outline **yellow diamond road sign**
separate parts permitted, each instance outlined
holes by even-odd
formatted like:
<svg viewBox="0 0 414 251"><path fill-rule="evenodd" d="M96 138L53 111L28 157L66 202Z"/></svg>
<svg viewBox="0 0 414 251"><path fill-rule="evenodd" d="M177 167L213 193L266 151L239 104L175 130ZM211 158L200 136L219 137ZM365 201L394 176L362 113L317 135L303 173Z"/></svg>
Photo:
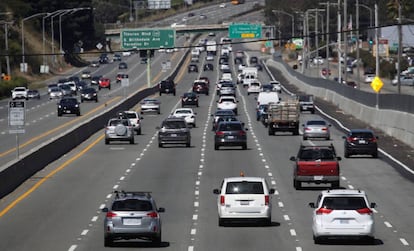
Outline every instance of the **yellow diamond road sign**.
<svg viewBox="0 0 414 251"><path fill-rule="evenodd" d="M383 83L381 79L377 76L376 76L373 81L372 81L370 85L375 92L378 93L381 89L383 87Z"/></svg>

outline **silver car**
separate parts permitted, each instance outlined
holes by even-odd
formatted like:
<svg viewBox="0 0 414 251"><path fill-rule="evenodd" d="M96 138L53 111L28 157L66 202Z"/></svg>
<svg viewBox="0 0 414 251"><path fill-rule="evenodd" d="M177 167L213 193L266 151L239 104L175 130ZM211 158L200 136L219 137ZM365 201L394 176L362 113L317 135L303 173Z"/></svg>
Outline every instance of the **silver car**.
<svg viewBox="0 0 414 251"><path fill-rule="evenodd" d="M101 210L106 214L104 221L104 246L112 246L115 240L130 239L138 239L149 240L159 245L162 241L161 234L161 219L159 213L166 210L163 208L157 208L155 201L149 192L143 192L115 191L115 197L110 207L106 207Z"/></svg>
<svg viewBox="0 0 414 251"><path fill-rule="evenodd" d="M111 140L112 141L129 141L130 144L134 144L134 136L133 127L129 120L125 118L114 118L109 120L107 125L105 129L105 144L109 144Z"/></svg>
<svg viewBox="0 0 414 251"><path fill-rule="evenodd" d="M327 140L331 139L330 138L330 129L328 129L332 126L325 121L323 120L310 120L301 126L305 127L303 129L303 140L307 140L309 138L323 138Z"/></svg>
<svg viewBox="0 0 414 251"><path fill-rule="evenodd" d="M140 113L142 114L150 112L155 112L158 114L160 114L160 101L156 100L158 99L147 98L140 102L141 108L141 109Z"/></svg>

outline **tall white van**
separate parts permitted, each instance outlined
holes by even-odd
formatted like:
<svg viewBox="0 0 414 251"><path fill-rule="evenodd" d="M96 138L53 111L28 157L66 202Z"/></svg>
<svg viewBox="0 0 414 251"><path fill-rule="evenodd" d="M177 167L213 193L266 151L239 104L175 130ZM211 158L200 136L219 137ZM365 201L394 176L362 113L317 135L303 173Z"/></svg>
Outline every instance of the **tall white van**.
<svg viewBox="0 0 414 251"><path fill-rule="evenodd" d="M257 107L259 107L261 105L267 105L270 103L279 103L280 101L280 100L279 96L277 92L265 91L267 92L260 92L257 97Z"/></svg>

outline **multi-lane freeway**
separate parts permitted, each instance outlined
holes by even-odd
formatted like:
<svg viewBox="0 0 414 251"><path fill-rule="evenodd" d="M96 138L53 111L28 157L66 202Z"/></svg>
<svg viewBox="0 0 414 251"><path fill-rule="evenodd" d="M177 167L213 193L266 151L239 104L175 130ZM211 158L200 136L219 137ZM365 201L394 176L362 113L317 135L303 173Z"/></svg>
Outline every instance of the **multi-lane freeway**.
<svg viewBox="0 0 414 251"><path fill-rule="evenodd" d="M323 245L315 245L312 238L311 223L311 209L307 205L315 200L320 191L327 187L319 186L306 187L302 190L294 190L292 182L292 163L289 158L297 153L303 137L286 134L268 136L267 131L255 118L255 99L239 86L237 92L240 119L248 129L248 149L230 148L214 150L214 138L211 129L211 115L216 109L217 96L212 91L210 96L200 95L200 105L195 110L197 114L197 127L191 129L192 141L190 148L178 146L158 147L156 127L179 105L179 96L190 89L192 82L201 76L208 76L213 86L220 76L220 71L187 73L186 64L177 75L177 96L165 95L160 96L162 113L158 115L144 115L142 135L135 136L135 144L122 143L104 144L103 131L98 132L78 147L51 164L28 180L15 191L0 201L0 250L103 250L103 217L102 208L109 205L115 190L151 191L159 207L166 207L166 212L162 214L162 242L160 247L144 241L131 240L117 243L112 250L128 250L132 248L158 250L326 250L414 250L414 219L412 215L414 200L412 193L413 183L390 165L381 154L377 160L367 157L344 158L341 162L341 188L365 189L370 200L379 206L375 209L376 231L374 244L348 240L336 241ZM224 177L237 176L242 170L246 176L263 176L276 191L272 198L272 225L267 227L252 225L234 225L226 227L218 227L216 195L212 191L219 186ZM343 130L333 124L330 141L310 141L311 145L333 143L339 156L343 156ZM47 102L42 106L34 108L32 112L43 116L52 129L56 127L55 104ZM249 55L260 56L255 46L233 45L233 51L243 50ZM311 119L321 118L321 112L316 114L301 114L301 122ZM269 82L270 76L265 72L261 72L259 77L261 82ZM130 68L141 67L133 57L129 61ZM129 72L134 78L143 73L143 69ZM106 102L122 94L118 89L119 94L108 95ZM77 118L64 118L66 123ZM215 70L218 66L217 56L214 62ZM232 64L234 78L237 71ZM204 65L204 56L198 65ZM282 99L289 98L284 92Z"/></svg>

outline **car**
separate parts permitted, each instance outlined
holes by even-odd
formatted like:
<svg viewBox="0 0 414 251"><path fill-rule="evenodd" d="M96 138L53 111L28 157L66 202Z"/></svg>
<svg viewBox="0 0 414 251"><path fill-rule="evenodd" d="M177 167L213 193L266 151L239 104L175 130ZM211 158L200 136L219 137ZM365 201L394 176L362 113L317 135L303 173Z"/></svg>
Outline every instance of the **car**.
<svg viewBox="0 0 414 251"><path fill-rule="evenodd" d="M215 131L219 123L229 121L239 121L237 117L236 116L232 116L228 115L230 116L219 116L217 120L213 121L212 131Z"/></svg>
<svg viewBox="0 0 414 251"><path fill-rule="evenodd" d="M122 54L122 56L127 57L131 55L131 52L129 51L123 51Z"/></svg>
<svg viewBox="0 0 414 251"><path fill-rule="evenodd" d="M234 83L230 82L226 82L222 83L219 89L219 93L217 93L221 96L236 96L236 85Z"/></svg>
<svg viewBox="0 0 414 251"><path fill-rule="evenodd" d="M254 65L258 63L258 58L256 56L252 56L251 58L250 56L249 63L250 65Z"/></svg>
<svg viewBox="0 0 414 251"><path fill-rule="evenodd" d="M303 140L307 140L309 138L323 138L327 140L330 140L330 129L328 129L332 126L325 121L323 120L309 120L304 124L302 124L303 128Z"/></svg>
<svg viewBox="0 0 414 251"><path fill-rule="evenodd" d="M91 77L91 72L89 71L83 71L81 74L81 78L84 79L90 79Z"/></svg>
<svg viewBox="0 0 414 251"><path fill-rule="evenodd" d="M148 58L146 57L141 57L140 60L140 64L147 64L148 62Z"/></svg>
<svg viewBox="0 0 414 251"><path fill-rule="evenodd" d="M198 107L199 105L198 95L196 93L192 92L185 92L181 97L181 107L190 106L190 105Z"/></svg>
<svg viewBox="0 0 414 251"><path fill-rule="evenodd" d="M414 84L414 77L411 75L400 75L400 84L402 85L406 85L413 86ZM397 74L392 81L392 85L396 86L398 83L398 81L397 76L398 78Z"/></svg>
<svg viewBox="0 0 414 251"><path fill-rule="evenodd" d="M109 63L109 58L107 53L102 53L99 58L99 63L101 64L105 64Z"/></svg>
<svg viewBox="0 0 414 251"><path fill-rule="evenodd" d="M103 77L100 75L95 75L97 76L92 76L90 80L90 84L93 85L97 85L99 84L99 80Z"/></svg>
<svg viewBox="0 0 414 251"><path fill-rule="evenodd" d="M301 112L306 111L308 111L312 113L313 114L315 113L315 109L313 95L299 95L298 98L300 106L300 110Z"/></svg>
<svg viewBox="0 0 414 251"><path fill-rule="evenodd" d="M214 68L213 64L209 63L205 63L207 64L204 64L203 69L205 71L213 71L214 69Z"/></svg>
<svg viewBox="0 0 414 251"><path fill-rule="evenodd" d="M169 117L162 121L162 126L155 128L159 130L158 132L158 145L161 149L165 144L185 144L186 148L191 146L191 134L190 129L187 124L184 118L180 117Z"/></svg>
<svg viewBox="0 0 414 251"><path fill-rule="evenodd" d="M210 37L214 37L217 35L213 32L209 32L208 35Z"/></svg>
<svg viewBox="0 0 414 251"><path fill-rule="evenodd" d="M370 203L365 192L361 190L345 189L341 189L337 190L327 190L323 191L318 195L316 203L314 202L309 203L309 207L313 208L312 219L312 225L313 239L315 244L319 244L331 238L350 238L354 239L357 238L367 240L373 243L374 239L375 224L373 207L374 209L376 207L376 203Z"/></svg>
<svg viewBox="0 0 414 251"><path fill-rule="evenodd" d="M352 88L358 88L358 84L354 81L348 81L347 80L346 85Z"/></svg>
<svg viewBox="0 0 414 251"><path fill-rule="evenodd" d="M223 179L219 188L213 189L213 193L217 195L218 223L219 226L225 226L227 222L259 222L265 225L270 226L272 222L272 196L275 192L275 188L270 188L267 181L261 177L245 177L242 172L240 177L228 177Z"/></svg>
<svg viewBox="0 0 414 251"><path fill-rule="evenodd" d="M82 104L85 101L93 101L98 102L98 94L95 88L91 87L89 87L82 89L80 92L80 97Z"/></svg>
<svg viewBox="0 0 414 251"><path fill-rule="evenodd" d="M210 79L208 77L204 76L200 76L198 80L200 80L206 82L209 87L210 87Z"/></svg>
<svg viewBox="0 0 414 251"><path fill-rule="evenodd" d="M47 88L48 88L48 93L50 93L53 88L58 87L58 85L54 83L53 84L49 84Z"/></svg>
<svg viewBox="0 0 414 251"><path fill-rule="evenodd" d="M364 83L369 84L374 80L375 76L375 74L366 74L364 77Z"/></svg>
<svg viewBox="0 0 414 251"><path fill-rule="evenodd" d="M207 53L205 60L208 61L214 61L214 54L210 53Z"/></svg>
<svg viewBox="0 0 414 251"><path fill-rule="evenodd" d="M65 84L68 85L70 88L72 92L72 95L77 95L77 87L75 83L76 82L70 81Z"/></svg>
<svg viewBox="0 0 414 251"><path fill-rule="evenodd" d="M73 92L71 88L68 84L58 84L59 88L61 89L63 97L64 96L72 96Z"/></svg>
<svg viewBox="0 0 414 251"><path fill-rule="evenodd" d="M137 111L129 110L127 111L123 111L122 113L122 117L127 118L130 122L133 128L137 135L141 135L142 131L141 120L144 119L140 117Z"/></svg>
<svg viewBox="0 0 414 251"><path fill-rule="evenodd" d="M256 79L254 80L252 80L249 84L247 90L247 95L249 95L253 93L257 94L260 93L261 89L261 83Z"/></svg>
<svg viewBox="0 0 414 251"><path fill-rule="evenodd" d="M226 6L226 4L224 3L222 3L218 6L221 8L225 8Z"/></svg>
<svg viewBox="0 0 414 251"><path fill-rule="evenodd" d="M235 113L236 116L238 114L238 110L237 105L238 102L234 96L221 96L217 102L217 109L222 110L220 109L231 110Z"/></svg>
<svg viewBox="0 0 414 251"><path fill-rule="evenodd" d="M261 84L260 91L261 92L272 92L274 91L273 86L274 85L268 84L263 84L262 86Z"/></svg>
<svg viewBox="0 0 414 251"><path fill-rule="evenodd" d="M214 141L214 149L218 151L220 147L225 146L241 146L243 150L247 150L247 128L244 128L244 124L239 121L224 121L219 123L216 127Z"/></svg>
<svg viewBox="0 0 414 251"><path fill-rule="evenodd" d="M81 115L79 102L76 98L72 97L62 97L57 104L57 116L59 117L63 115L64 114L76 114L76 116L80 116Z"/></svg>
<svg viewBox="0 0 414 251"><path fill-rule="evenodd" d="M40 92L36 89L30 89L27 91L27 95L28 99L40 99Z"/></svg>
<svg viewBox="0 0 414 251"><path fill-rule="evenodd" d="M128 74L120 72L118 73L117 74L116 79L116 83L121 83L122 81L122 79L127 79L129 78Z"/></svg>
<svg viewBox="0 0 414 251"><path fill-rule="evenodd" d="M122 59L121 54L117 53L116 52L113 56L113 61L122 61Z"/></svg>
<svg viewBox="0 0 414 251"><path fill-rule="evenodd" d="M140 112L142 114L150 112L155 112L159 114L160 114L160 103L157 99L151 98L145 98L144 100L140 102L140 107L141 105Z"/></svg>
<svg viewBox="0 0 414 251"><path fill-rule="evenodd" d="M195 64L189 64L188 69L188 73L194 72L198 72L198 66Z"/></svg>
<svg viewBox="0 0 414 251"><path fill-rule="evenodd" d="M302 144L299 149L297 156L290 157L290 160L295 162L293 168L293 185L295 189L301 189L303 182L307 183L324 184L330 184L332 188L339 188L340 184L340 169L339 162L342 157L337 156L333 144L327 145L313 145L315 144L305 145Z"/></svg>
<svg viewBox="0 0 414 251"><path fill-rule="evenodd" d="M267 104L260 104L256 109L256 119L257 121L261 121L261 120L265 122L267 122L263 120L267 119L267 110L269 105Z"/></svg>
<svg viewBox="0 0 414 251"><path fill-rule="evenodd" d="M159 94L161 97L162 93L163 93L176 95L176 86L173 80L174 79L166 79L161 81L158 86L159 88Z"/></svg>
<svg viewBox="0 0 414 251"><path fill-rule="evenodd" d="M344 140L344 156L347 158L353 155L358 155L365 154L372 155L372 157L377 158L378 156L378 144L377 142L378 138L375 134L371 129L351 129L346 136L343 136Z"/></svg>
<svg viewBox="0 0 414 251"><path fill-rule="evenodd" d="M331 70L327 68L322 68L321 71L321 77L322 75L325 79L326 77L331 75Z"/></svg>
<svg viewBox="0 0 414 251"><path fill-rule="evenodd" d="M101 211L105 213L104 222L104 247L113 246L114 241L124 239L128 240L133 239L139 239L148 240L158 245L160 245L162 241L162 224L160 214L166 211L161 207L158 208L155 201L150 192L132 191L114 191L115 196L109 208L105 206Z"/></svg>
<svg viewBox="0 0 414 251"><path fill-rule="evenodd" d="M312 63L316 65L320 65L324 64L324 59L320 56L313 58L312 62L314 62Z"/></svg>
<svg viewBox="0 0 414 251"><path fill-rule="evenodd" d="M171 116L176 117L183 117L188 125L192 125L192 127L196 127L196 113L190 108L178 108L174 110L174 111L171 115Z"/></svg>
<svg viewBox="0 0 414 251"><path fill-rule="evenodd" d="M100 66L100 62L98 61L92 61L90 64L91 67L99 67Z"/></svg>
<svg viewBox="0 0 414 251"><path fill-rule="evenodd" d="M80 91L88 87L88 84L84 81L80 81L77 83L76 84L77 91Z"/></svg>
<svg viewBox="0 0 414 251"><path fill-rule="evenodd" d="M15 87L11 92L12 96L12 100L19 99L23 99L28 100L28 89L25 87Z"/></svg>
<svg viewBox="0 0 414 251"><path fill-rule="evenodd" d="M51 87L49 93L49 99L59 99L64 96L63 95L62 91L56 84L56 87Z"/></svg>
<svg viewBox="0 0 414 251"><path fill-rule="evenodd" d="M122 117L116 117L118 118L113 118L109 119L107 124L105 128L105 144L109 144L112 141L127 141L131 144L135 144L134 137L133 127L129 119Z"/></svg>
<svg viewBox="0 0 414 251"><path fill-rule="evenodd" d="M200 80L195 80L193 83L192 91L198 94L204 94L208 96L209 94L209 85L207 81L198 79Z"/></svg>
<svg viewBox="0 0 414 251"><path fill-rule="evenodd" d="M103 88L108 88L110 91L111 87L111 82L109 78L104 78L104 77L100 79L98 85L98 89L101 90Z"/></svg>
<svg viewBox="0 0 414 251"><path fill-rule="evenodd" d="M118 69L127 69L128 67L127 63L123 62L120 62L118 66Z"/></svg>
<svg viewBox="0 0 414 251"><path fill-rule="evenodd" d="M206 15L202 14L200 14L199 17L199 19L205 19L208 17Z"/></svg>
<svg viewBox="0 0 414 251"><path fill-rule="evenodd" d="M259 63L255 64L254 67L256 67L258 71L262 71L263 70L263 66Z"/></svg>

